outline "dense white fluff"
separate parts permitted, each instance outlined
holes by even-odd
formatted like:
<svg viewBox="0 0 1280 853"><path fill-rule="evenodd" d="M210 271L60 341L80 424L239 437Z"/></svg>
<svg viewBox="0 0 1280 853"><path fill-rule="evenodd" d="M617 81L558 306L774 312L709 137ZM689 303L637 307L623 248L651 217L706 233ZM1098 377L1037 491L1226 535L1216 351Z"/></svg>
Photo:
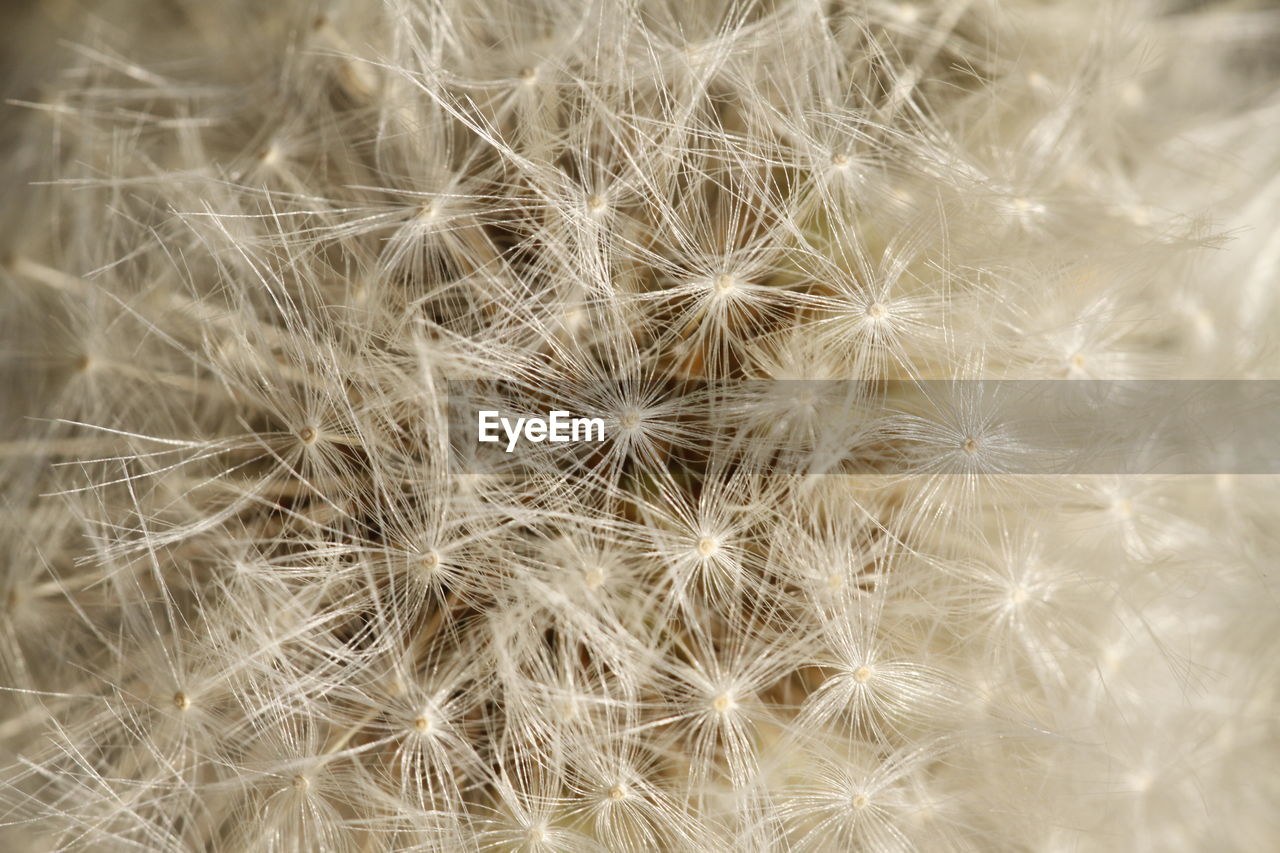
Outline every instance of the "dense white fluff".
<svg viewBox="0 0 1280 853"><path fill-rule="evenodd" d="M939 419L912 413L858 420L869 386L793 380L1267 378L1280 374L1280 116L1279 13L1251 3L807 0L178 0L171 2L39 3L6 84L0 229L0 844L5 851L687 851L1255 853L1280 847L1276 539L1280 492L1273 476L1010 475L1022 446L993 428L976 385ZM459 458L449 443L449 382L498 379L522 401L604 419L606 442ZM897 463L938 459L909 474Z"/></svg>

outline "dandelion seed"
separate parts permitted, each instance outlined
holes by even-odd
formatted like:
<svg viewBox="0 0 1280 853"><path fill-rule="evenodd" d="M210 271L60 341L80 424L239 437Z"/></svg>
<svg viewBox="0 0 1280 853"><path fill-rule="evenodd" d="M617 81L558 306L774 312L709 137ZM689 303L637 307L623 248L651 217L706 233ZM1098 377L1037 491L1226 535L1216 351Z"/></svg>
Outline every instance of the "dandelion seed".
<svg viewBox="0 0 1280 853"><path fill-rule="evenodd" d="M898 3L894 5L894 14L898 21L904 24L913 24L920 20L921 14L920 9L913 4L907 3Z"/></svg>
<svg viewBox="0 0 1280 853"><path fill-rule="evenodd" d="M736 278L730 274L720 274L715 279L714 286L716 294L721 297L726 297L735 291L738 284Z"/></svg>

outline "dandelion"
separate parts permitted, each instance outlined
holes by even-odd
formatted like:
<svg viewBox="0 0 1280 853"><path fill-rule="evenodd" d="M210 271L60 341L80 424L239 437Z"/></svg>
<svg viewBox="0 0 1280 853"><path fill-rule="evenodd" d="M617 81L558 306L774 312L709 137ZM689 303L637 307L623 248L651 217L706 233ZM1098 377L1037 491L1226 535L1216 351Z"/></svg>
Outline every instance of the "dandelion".
<svg viewBox="0 0 1280 853"><path fill-rule="evenodd" d="M1114 434L1145 435L1142 410L1082 441L1074 424L1022 429L1026 414L1054 420L1008 380L1085 389L1119 380L1259 380L1275 374L1278 108L1274 43L1280 17L1260 4L749 0L439 0L111 3L40 3L5 20L0 234L0 849L18 851L679 851L1262 850L1275 848L1276 662L1274 476L1246 476L1248 459L1215 476L1147 476L1137 452L1111 466L1101 449ZM492 397L517 417L561 411L603 423L603 439L497 447L458 427L459 411Z"/></svg>

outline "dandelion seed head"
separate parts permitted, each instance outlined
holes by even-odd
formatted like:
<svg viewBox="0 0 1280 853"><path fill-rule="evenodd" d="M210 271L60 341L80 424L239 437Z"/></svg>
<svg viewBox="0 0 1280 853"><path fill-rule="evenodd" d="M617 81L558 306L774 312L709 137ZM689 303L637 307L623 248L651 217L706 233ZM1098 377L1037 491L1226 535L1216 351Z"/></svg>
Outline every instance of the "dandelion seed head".
<svg viewBox="0 0 1280 853"><path fill-rule="evenodd" d="M91 16L43 15L39 31L5 20L28 49L13 68L0 180L12 196L0 241L0 529L0 750L0 849L457 850L1171 850L1276 848L1261 771L1278 749L1267 715L1275 697L1269 519L1277 487L1265 477L991 476L969 473L1009 452L1012 433L988 421L983 394L962 390L956 417L924 424L931 380L1100 379L1263 378L1275 373L1277 183L1275 12L1249 4L1139 3L746 2L405 0L202 4L197 15L103 0ZM560 407L605 420L607 440L471 447L457 417L463 388L497 389L523 417ZM899 475L932 447L969 471Z"/></svg>

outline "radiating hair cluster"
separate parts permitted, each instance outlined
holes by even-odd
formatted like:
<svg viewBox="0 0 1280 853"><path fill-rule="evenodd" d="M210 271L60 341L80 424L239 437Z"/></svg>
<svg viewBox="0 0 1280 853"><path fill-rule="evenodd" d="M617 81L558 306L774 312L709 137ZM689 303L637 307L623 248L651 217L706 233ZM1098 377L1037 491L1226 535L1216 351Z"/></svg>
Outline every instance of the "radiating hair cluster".
<svg viewBox="0 0 1280 853"><path fill-rule="evenodd" d="M946 430L903 415L895 430L862 436L852 424L821 472L780 464L780 450L831 432L841 415L807 392L712 399L722 384L825 379L870 388L887 380L1266 379L1280 374L1277 230L1280 226L1280 14L1261 5L1116 0L333 0L42 3L48 72L11 93L0 224L0 847L6 850L369 853L376 851L700 851L874 853L1257 853L1279 845L1280 613L1275 576L1280 483L1266 476L1023 475L895 470L886 463L925 440L995 464L977 401ZM604 440L582 447L462 459L450 432L449 387L495 381L604 424Z"/></svg>

